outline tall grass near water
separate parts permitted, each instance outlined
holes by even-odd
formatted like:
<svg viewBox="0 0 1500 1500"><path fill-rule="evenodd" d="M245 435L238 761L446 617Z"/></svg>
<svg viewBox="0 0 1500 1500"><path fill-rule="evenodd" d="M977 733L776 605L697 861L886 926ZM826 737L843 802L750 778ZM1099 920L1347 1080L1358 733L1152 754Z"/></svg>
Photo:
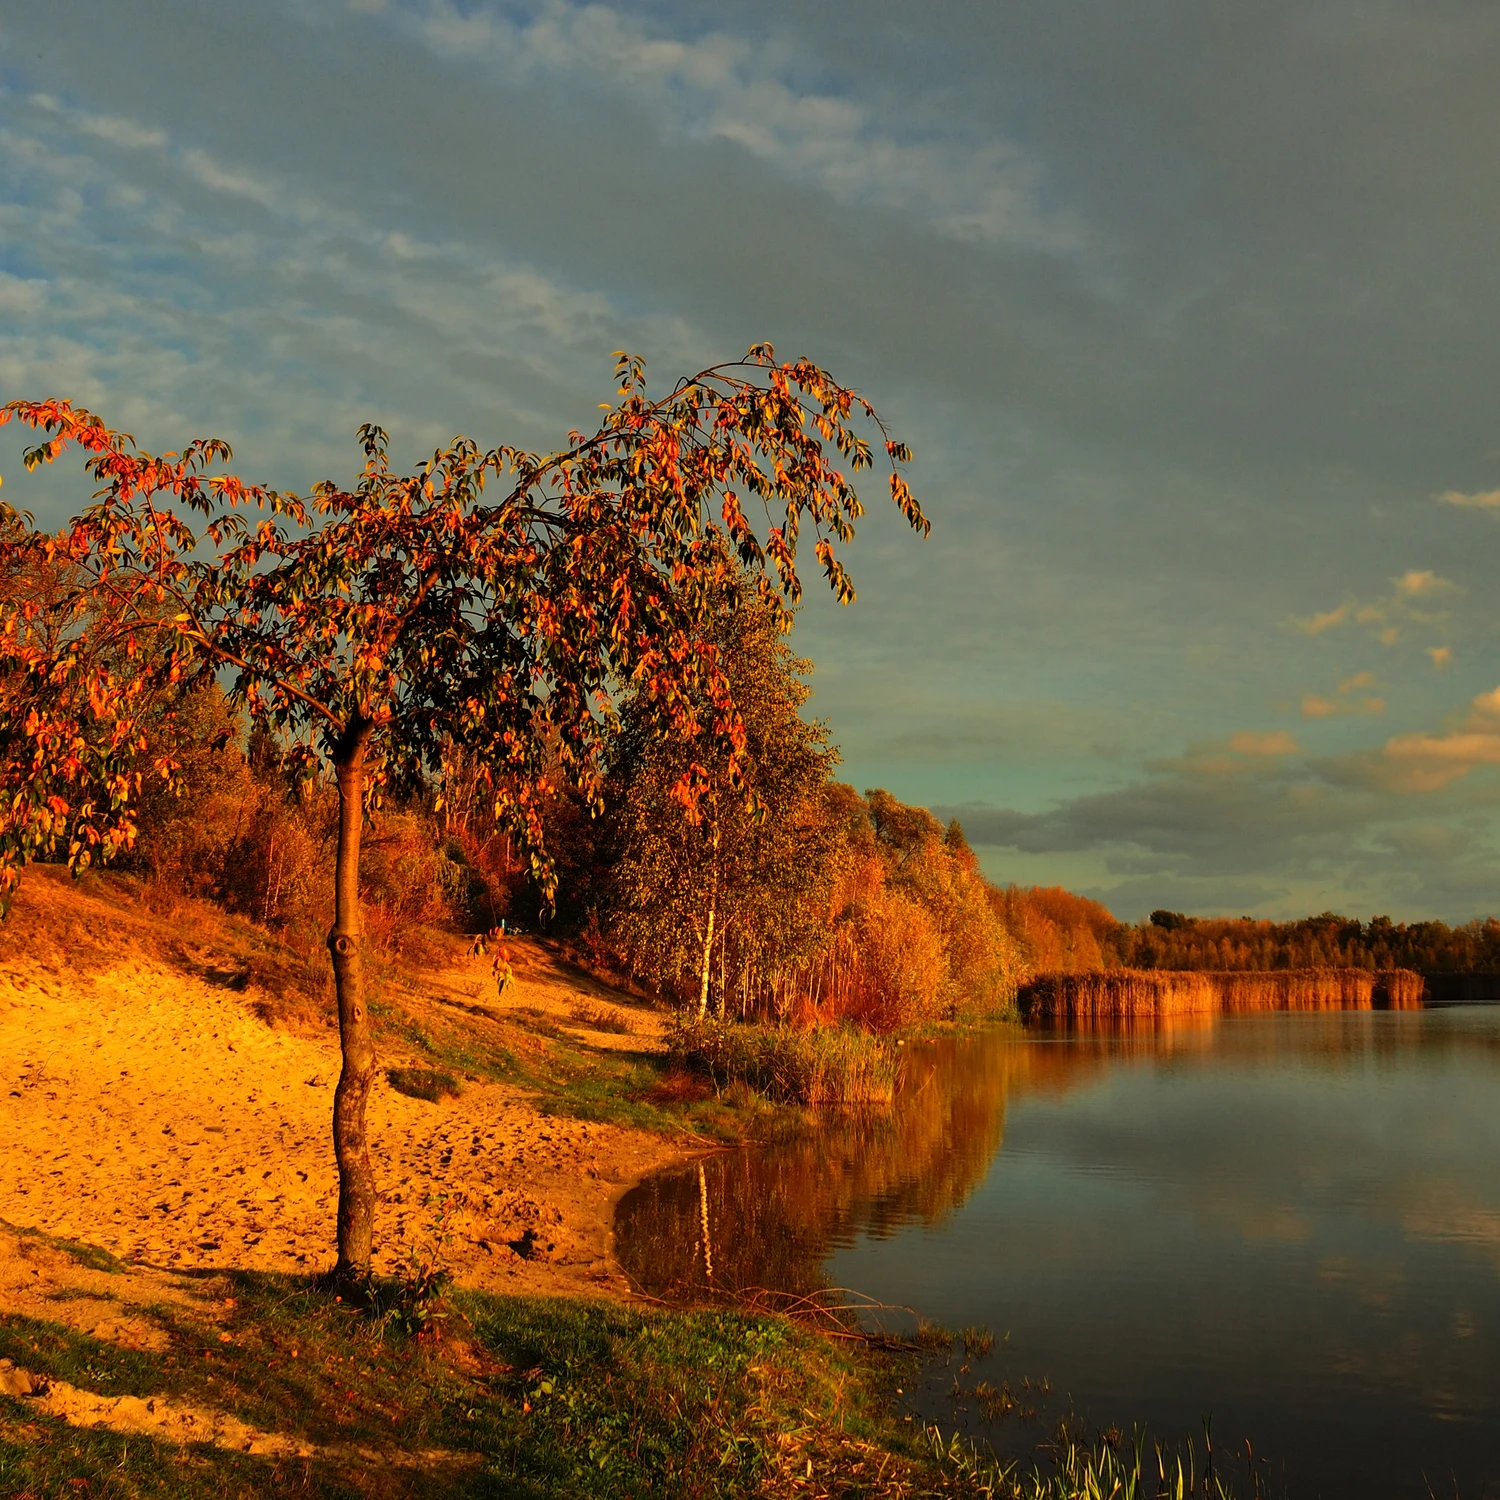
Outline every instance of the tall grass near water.
<svg viewBox="0 0 1500 1500"><path fill-rule="evenodd" d="M895 1096L901 1063L894 1047L852 1026L798 1029L731 1022L711 1017L682 1019L666 1036L668 1056L679 1068L708 1077L718 1088L740 1082L778 1103L844 1106L891 1103Z"/></svg>
<svg viewBox="0 0 1500 1500"><path fill-rule="evenodd" d="M1357 1010L1421 1008L1424 987L1422 976L1407 970L1373 971L1329 968L1239 972L1136 970L1118 969L1086 973L1042 973L1021 989L1018 998L1023 1017L1029 1021L1087 1022L1272 1011Z"/></svg>

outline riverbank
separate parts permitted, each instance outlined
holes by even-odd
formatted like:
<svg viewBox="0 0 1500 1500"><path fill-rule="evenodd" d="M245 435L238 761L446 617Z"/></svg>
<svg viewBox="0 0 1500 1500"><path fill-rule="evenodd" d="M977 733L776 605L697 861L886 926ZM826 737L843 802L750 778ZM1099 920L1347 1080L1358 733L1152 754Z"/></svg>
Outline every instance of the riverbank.
<svg viewBox="0 0 1500 1500"><path fill-rule="evenodd" d="M754 1497L897 1500L1079 1500L1101 1494L1173 1495L1179 1500L1228 1500L1229 1491L1209 1474L1157 1490L1154 1475L1173 1473L1173 1457L1112 1440L1089 1446L1061 1438L1048 1473L1002 1468L899 1408L899 1381L910 1377L915 1358L832 1338L785 1319L714 1308L675 1311L583 1297L527 1297L459 1288L442 1299L436 1322L420 1332L394 1287L383 1286L374 1306L355 1308L330 1298L310 1277L246 1271L169 1271L121 1262L98 1249L0 1225L0 1492L24 1500L75 1493L182 1500L244 1500L293 1493L325 1500L480 1500L736 1500ZM1007 1397L981 1382L965 1394L983 1402Z"/></svg>
<svg viewBox="0 0 1500 1500"><path fill-rule="evenodd" d="M329 1298L317 1278L331 1264L334 1185L326 1133L338 1043L290 956L256 927L108 876L73 885L56 872L30 870L0 945L0 1493L31 1497L70 1493L232 1499L285 1491L325 1497L468 1496L1072 1496L1052 1481L1003 1478L899 1405L911 1357L734 1307L665 1308L637 1295L613 1262L613 1207L628 1185L719 1140L763 1136L807 1118L733 1085L720 1094L672 1066L663 1049L666 1016L570 966L558 951L528 940L511 945L515 979L497 994L489 968L437 933L410 959L385 965L375 1017L384 1072L369 1109L380 1190L374 1303L359 1308Z"/></svg>
<svg viewBox="0 0 1500 1500"><path fill-rule="evenodd" d="M419 963L387 968L376 1015L384 1072L370 1103L379 1190L376 1269L385 1303L360 1311L328 1299L315 1280L332 1262L334 1180L327 1133L338 1041L265 933L197 903L172 903L127 880L68 881L52 870L31 870L0 938L0 1222L0 1492L38 1496L81 1489L124 1495L549 1495L890 1494L956 1493L889 1405L892 1364L776 1319L636 1306L611 1257L614 1202L629 1184L713 1140L751 1132L768 1114L754 1098L720 1100L666 1066L661 1013L593 980L535 941L510 945L515 977L498 995L488 966L432 935ZM452 1281L438 1301L417 1290L439 1269Z"/></svg>
<svg viewBox="0 0 1500 1500"><path fill-rule="evenodd" d="M0 1228L0 1491L16 1496L82 1492L226 1500L283 1492L320 1496L688 1497L863 1494L894 1497L981 1494L950 1466L934 1461L925 1433L892 1413L889 1397L894 1365L776 1319L723 1311L663 1311L596 1299L517 1296L461 1288L446 1298L440 1336L417 1335L400 1318L336 1304L304 1277L235 1270L168 1271L120 1262L95 1249Z"/></svg>

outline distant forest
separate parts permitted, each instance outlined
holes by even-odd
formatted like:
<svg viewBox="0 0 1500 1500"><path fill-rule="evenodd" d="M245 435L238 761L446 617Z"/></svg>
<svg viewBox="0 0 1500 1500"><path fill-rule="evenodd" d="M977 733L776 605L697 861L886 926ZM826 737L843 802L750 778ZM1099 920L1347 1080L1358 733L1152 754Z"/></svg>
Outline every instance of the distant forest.
<svg viewBox="0 0 1500 1500"><path fill-rule="evenodd" d="M1008 887L992 890L992 900L1017 939L1031 972L1087 972L1119 967L1147 970L1257 971L1332 967L1383 970L1406 968L1422 972L1500 972L1500 921L1493 917L1452 927L1440 921L1401 924L1379 915L1366 923L1330 912L1284 923L1248 918L1198 918L1160 909L1139 925L1120 924L1102 904L1058 887Z"/></svg>
<svg viewBox="0 0 1500 1500"><path fill-rule="evenodd" d="M1264 970L1282 968L1344 967L1377 970L1404 968L1425 972L1500 972L1500 920L1489 918L1451 927L1440 921L1400 924L1380 915L1366 923L1328 912L1284 924L1250 919L1203 919L1160 909L1145 924L1119 927L1113 943L1117 961L1134 968L1188 970Z"/></svg>

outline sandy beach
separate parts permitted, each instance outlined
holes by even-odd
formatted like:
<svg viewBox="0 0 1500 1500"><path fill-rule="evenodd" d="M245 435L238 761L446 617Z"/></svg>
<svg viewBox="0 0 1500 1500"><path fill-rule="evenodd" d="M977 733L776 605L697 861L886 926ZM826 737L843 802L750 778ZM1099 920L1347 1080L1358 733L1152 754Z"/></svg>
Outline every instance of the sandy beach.
<svg viewBox="0 0 1500 1500"><path fill-rule="evenodd" d="M155 957L144 944L129 952L130 921L104 895L46 872L29 872L12 917L0 978L0 1221L104 1248L121 1259L160 1269L230 1268L315 1272L332 1264L336 1185L328 1121L340 1060L334 1031L273 1028L256 1015L253 998ZM460 1097L434 1104L397 1093L381 1073L369 1103L369 1127L379 1186L375 1269L389 1273L412 1254L437 1251L460 1283L500 1290L624 1290L609 1258L613 1204L627 1185L677 1154L669 1142L645 1132L541 1114L523 1089L471 1080ZM594 996L533 949L504 1003L567 1020L570 1008ZM432 977L422 1004L494 1015L471 1001L489 975L483 961L469 960ZM654 1048L660 1024L638 1009L628 1037L596 1035L594 1045ZM381 1059L388 1066L422 1061L394 1052Z"/></svg>

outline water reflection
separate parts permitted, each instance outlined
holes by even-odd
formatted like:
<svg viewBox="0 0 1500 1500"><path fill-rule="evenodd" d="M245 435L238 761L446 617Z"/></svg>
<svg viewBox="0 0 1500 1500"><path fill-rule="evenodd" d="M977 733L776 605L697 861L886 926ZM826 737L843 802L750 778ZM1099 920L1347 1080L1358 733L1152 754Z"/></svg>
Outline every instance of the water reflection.
<svg viewBox="0 0 1500 1500"><path fill-rule="evenodd" d="M1069 1076L1103 1065L1071 1049L1016 1046L1010 1036L995 1035L961 1042L950 1039L908 1047L899 1104L891 1113L854 1114L834 1119L817 1132L763 1151L732 1151L709 1157L691 1171L662 1174L635 1188L622 1202L616 1222L617 1254L624 1265L653 1288L740 1290L761 1287L802 1294L828 1285L825 1263L836 1247L852 1245L860 1232L881 1240L910 1224L937 1229L981 1182L1002 1143L1008 1097L1021 1087L1064 1088Z"/></svg>
<svg viewBox="0 0 1500 1500"><path fill-rule="evenodd" d="M1452 1494L1500 1493L1500 1010L1174 1018L1170 1023L1082 1033L999 1033L912 1048L905 1091L890 1118L834 1122L810 1139L722 1156L646 1184L622 1202L617 1228L621 1260L652 1288L705 1284L707 1244L716 1288L770 1287L794 1292L843 1285L954 1326L984 1322L1012 1339L985 1378L1038 1374L1101 1425L1147 1420L1157 1432L1194 1431L1209 1411L1226 1441L1249 1434L1283 1460L1293 1495Z"/></svg>

